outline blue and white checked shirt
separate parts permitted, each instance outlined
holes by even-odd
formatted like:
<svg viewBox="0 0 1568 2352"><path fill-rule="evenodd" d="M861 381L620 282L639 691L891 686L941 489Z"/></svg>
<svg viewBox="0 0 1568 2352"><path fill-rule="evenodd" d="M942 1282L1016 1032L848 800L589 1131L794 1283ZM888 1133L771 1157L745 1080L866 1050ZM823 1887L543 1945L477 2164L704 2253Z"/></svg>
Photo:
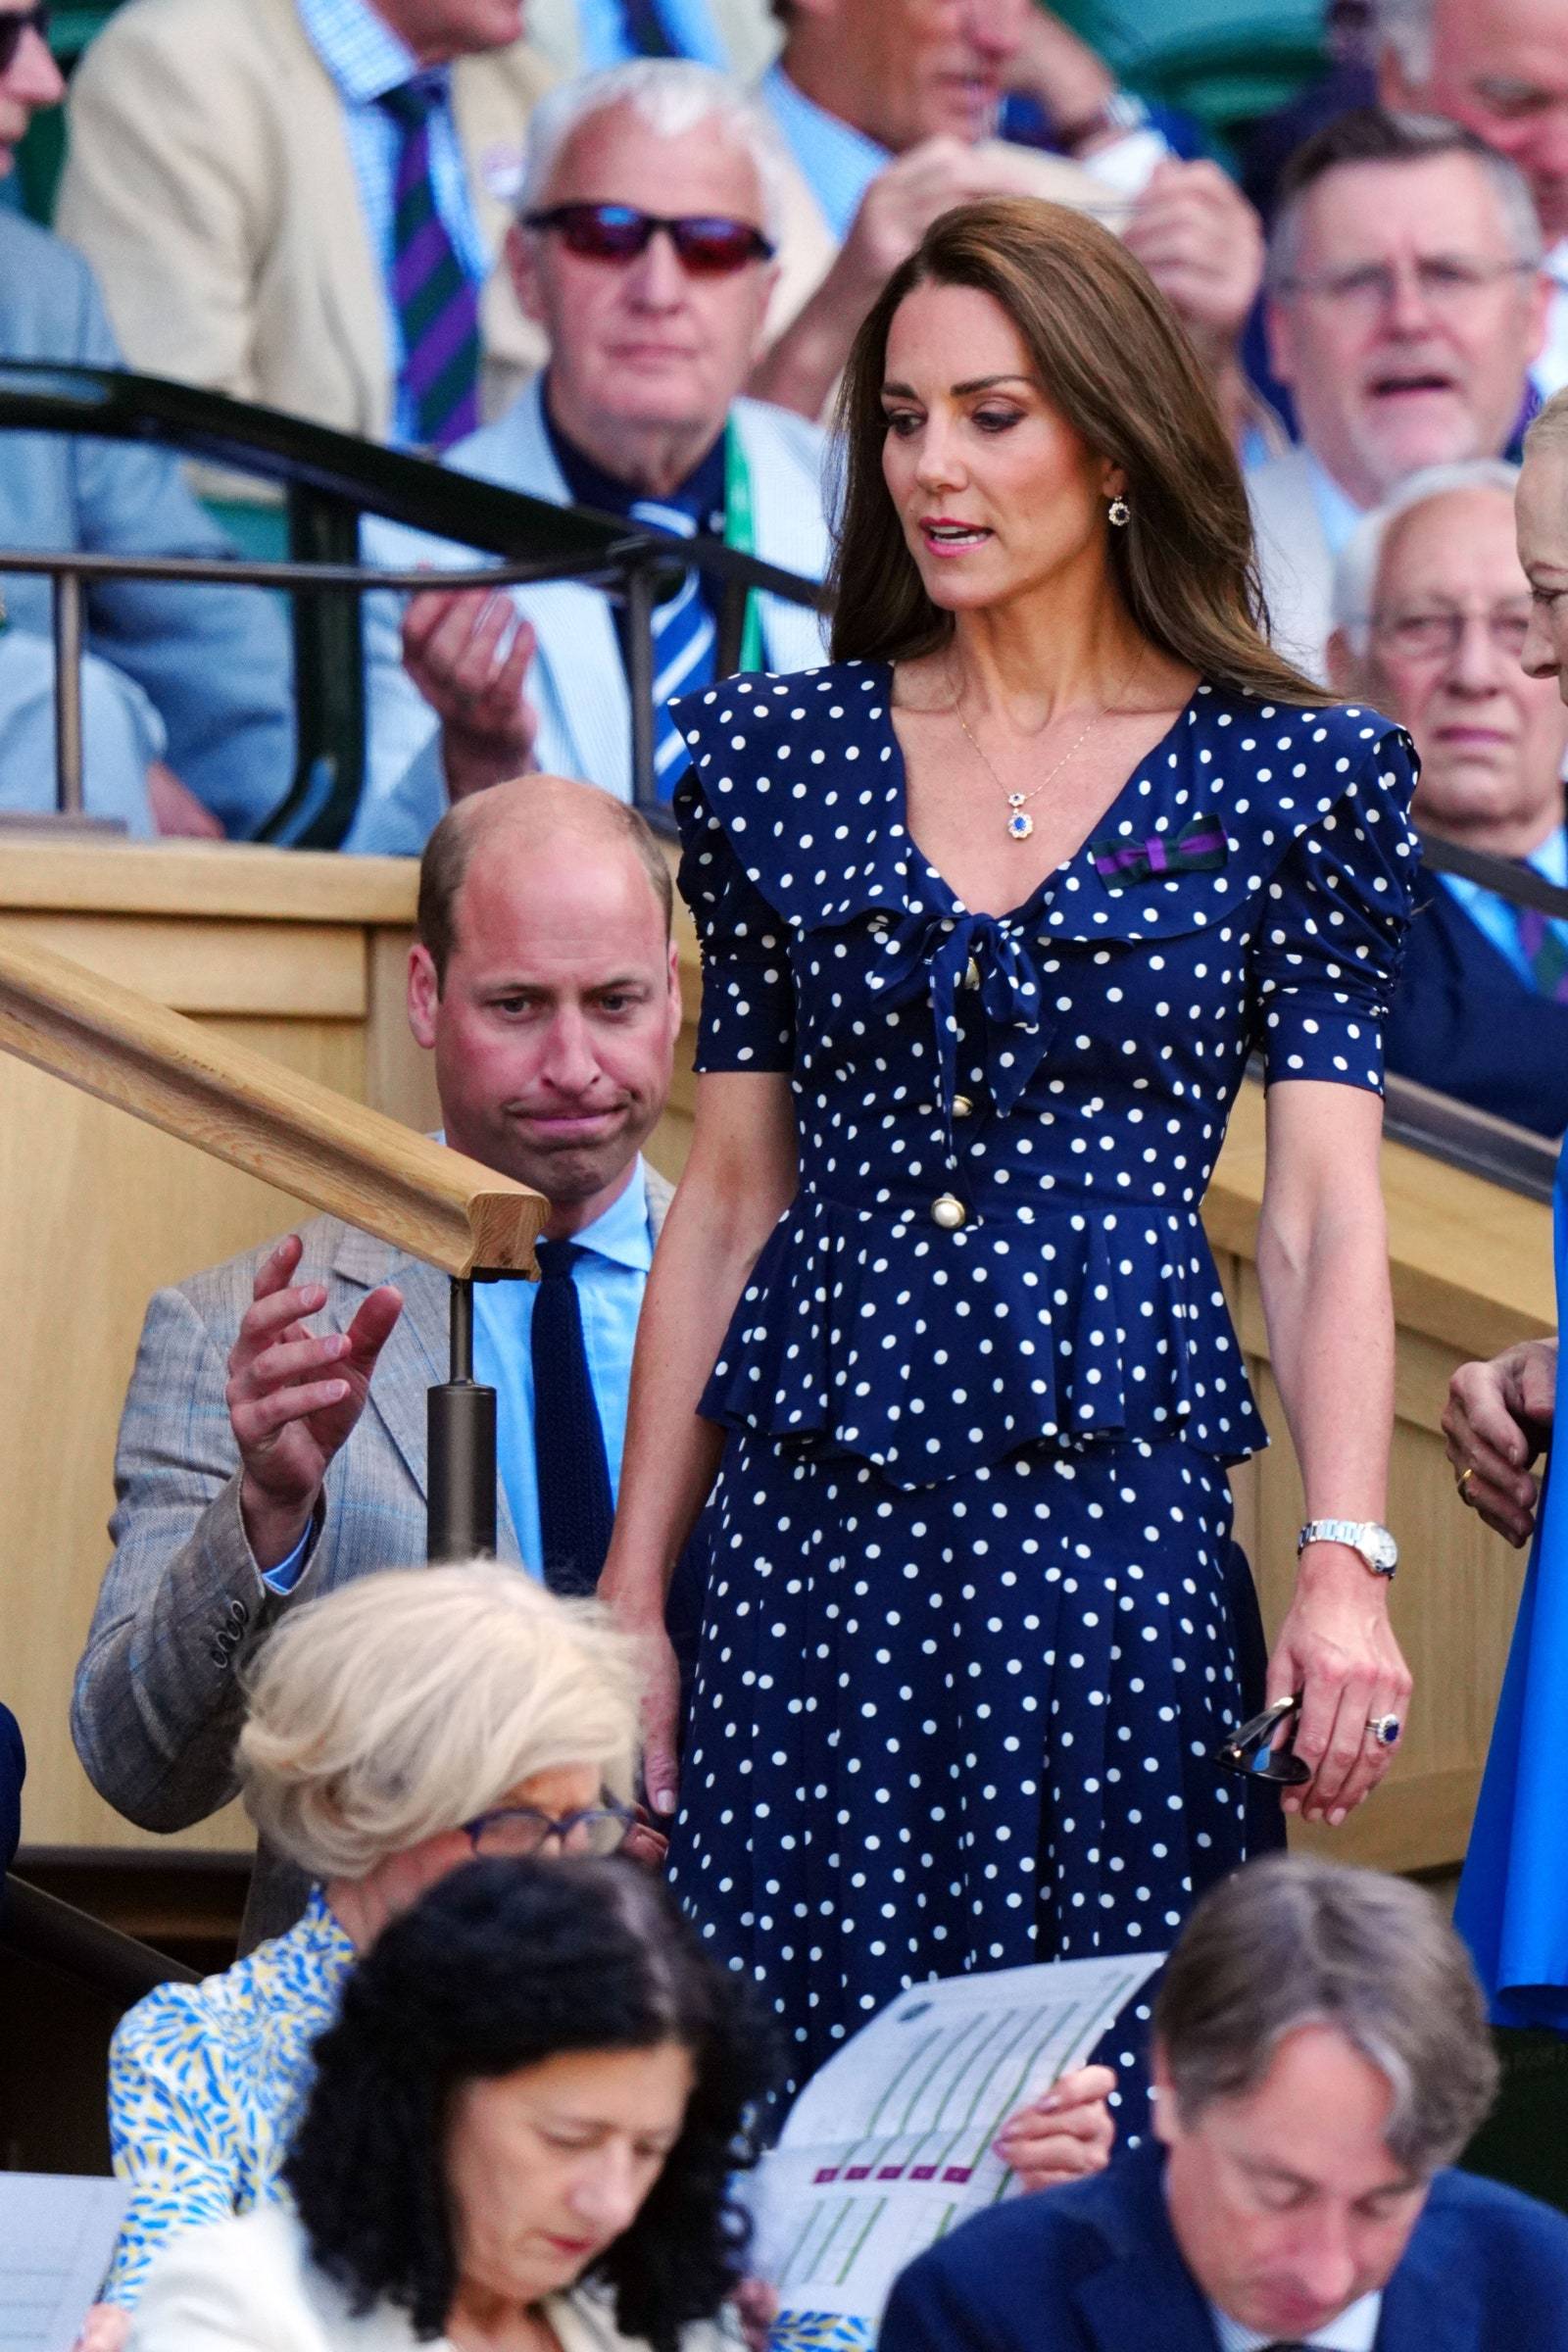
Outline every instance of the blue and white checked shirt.
<svg viewBox="0 0 1568 2352"><path fill-rule="evenodd" d="M640 54L627 25L624 0L576 0L583 71L595 71L629 61ZM728 73L731 61L712 23L705 0L657 0L658 19L670 44L671 53Z"/></svg>
<svg viewBox="0 0 1568 2352"><path fill-rule="evenodd" d="M1374 2352L1382 2302L1381 2290L1358 2299L1324 2328L1300 2340L1315 2352ZM1265 2352L1266 2346L1279 2340L1244 2327L1211 2303L1210 2308L1221 2352Z"/></svg>
<svg viewBox="0 0 1568 2352"><path fill-rule="evenodd" d="M366 0L297 0L304 28L343 101L352 164L374 254L378 255L386 300L390 347L401 364L404 342L390 287L394 241L394 191L401 133L394 120L375 102L420 73L416 57ZM430 170L435 206L464 268L480 284L491 267L471 203L466 167L451 106L449 81L444 70L432 70L427 78L439 81L444 94L429 121ZM394 406L393 438L411 443L415 438L412 407L400 386Z"/></svg>

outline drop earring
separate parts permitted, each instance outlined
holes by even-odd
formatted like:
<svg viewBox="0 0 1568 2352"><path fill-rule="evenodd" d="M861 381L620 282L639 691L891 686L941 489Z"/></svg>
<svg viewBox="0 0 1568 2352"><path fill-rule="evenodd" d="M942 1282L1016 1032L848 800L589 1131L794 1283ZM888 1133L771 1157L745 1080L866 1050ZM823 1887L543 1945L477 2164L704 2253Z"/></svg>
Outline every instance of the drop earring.
<svg viewBox="0 0 1568 2352"><path fill-rule="evenodd" d="M1118 494L1110 501L1107 511L1107 520L1114 527L1125 527L1131 520L1131 511L1124 496Z"/></svg>

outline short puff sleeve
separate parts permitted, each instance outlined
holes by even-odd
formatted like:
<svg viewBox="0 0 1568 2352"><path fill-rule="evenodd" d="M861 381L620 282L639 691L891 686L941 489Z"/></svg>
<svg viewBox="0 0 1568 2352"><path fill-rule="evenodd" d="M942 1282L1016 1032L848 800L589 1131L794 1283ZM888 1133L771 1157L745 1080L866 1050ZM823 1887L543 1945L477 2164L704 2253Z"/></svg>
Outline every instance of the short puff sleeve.
<svg viewBox="0 0 1568 2352"><path fill-rule="evenodd" d="M683 845L677 885L694 920L702 956L703 990L695 1069L700 1073L750 1071L790 1074L795 1066L795 1003L785 921L755 887L736 857L721 823L711 810L693 770L688 770L675 796L674 809Z"/></svg>
<svg viewBox="0 0 1568 2352"><path fill-rule="evenodd" d="M1267 887L1255 957L1256 1024L1268 1083L1299 1078L1345 1084L1380 1093L1383 1087L1383 1029L1396 984L1411 911L1417 849L1408 814L1416 778L1415 749L1402 730L1389 729L1372 745L1358 772L1336 802L1300 832Z"/></svg>

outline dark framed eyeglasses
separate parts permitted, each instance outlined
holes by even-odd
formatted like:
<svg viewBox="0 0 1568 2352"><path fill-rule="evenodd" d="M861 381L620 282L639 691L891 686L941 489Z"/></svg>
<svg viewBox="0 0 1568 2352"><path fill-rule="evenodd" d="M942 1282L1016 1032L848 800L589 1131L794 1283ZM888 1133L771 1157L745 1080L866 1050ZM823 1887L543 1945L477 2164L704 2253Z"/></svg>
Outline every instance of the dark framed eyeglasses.
<svg viewBox="0 0 1568 2352"><path fill-rule="evenodd" d="M525 1858L536 1854L551 1840L557 1841L563 1853L603 1855L616 1851L626 1840L637 1821L632 1809L607 1798L598 1805L556 1817L531 1806L498 1807L462 1825L476 1853L487 1857Z"/></svg>
<svg viewBox="0 0 1568 2352"><path fill-rule="evenodd" d="M25 10L0 15L0 74L11 69L25 32L31 28L47 44L49 34L50 7L41 3Z"/></svg>
<svg viewBox="0 0 1568 2352"><path fill-rule="evenodd" d="M728 275L752 264L771 260L775 247L753 223L723 216L658 217L629 206L607 203L566 203L523 216L524 227L558 234L568 251L580 258L620 266L641 257L658 231L667 234L684 269L695 276Z"/></svg>
<svg viewBox="0 0 1568 2352"><path fill-rule="evenodd" d="M1298 1786L1312 1779L1311 1768L1293 1752L1301 1702L1299 1694L1279 1700L1241 1727L1215 1750L1212 1761L1218 1766L1247 1778L1284 1786Z"/></svg>

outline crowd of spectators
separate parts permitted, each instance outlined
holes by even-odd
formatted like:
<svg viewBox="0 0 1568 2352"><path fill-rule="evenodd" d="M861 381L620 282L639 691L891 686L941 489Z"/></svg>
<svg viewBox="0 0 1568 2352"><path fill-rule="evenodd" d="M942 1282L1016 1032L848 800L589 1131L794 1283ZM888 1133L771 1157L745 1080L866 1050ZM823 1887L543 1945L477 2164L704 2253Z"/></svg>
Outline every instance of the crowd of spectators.
<svg viewBox="0 0 1568 2352"><path fill-rule="evenodd" d="M74 71L54 230L0 209L0 352L160 372L428 453L469 475L681 537L709 534L812 581L827 571L832 482L823 433L853 333L880 287L943 209L991 194L1030 194L1090 212L1113 226L1182 318L1246 463L1273 640L1310 674L1328 679L1337 567L1359 524L1423 468L1512 457L1538 404L1568 375L1568 0L1342 0L1325 13L1326 74L1227 153L1193 120L1125 89L1086 40L1031 0L120 0ZM632 797L629 658L624 610L601 589L561 581L511 591L451 590L366 600L367 772L344 847L416 856L447 806L517 772L561 772ZM294 777L289 642L281 611L255 591L95 583L82 679L87 806L136 834L264 834ZM155 447L14 435L0 493L0 540L20 548L213 557L224 532ZM46 805L55 745L46 580L12 576L0 652L0 808ZM1430 897L1417 923L1404 1027L1482 1040L1477 1007L1508 980L1535 985L1497 921L1464 932L1464 979L1452 962L1453 886ZM667 800L684 759L662 703L713 675L722 633L718 585L695 572L654 609L655 789ZM33 11L0 0L0 164L64 88ZM741 666L792 671L820 657L821 621L809 606L764 595L749 605ZM454 542L368 520L362 554L378 567L470 567L484 560ZM1514 1077L1479 1091L1501 1115L1557 1131L1548 1062L1523 1044ZM1334 682L1397 701L1386 662L1349 662L1344 612ZM1450 1018L1408 1001L1435 957L1454 982ZM1470 844L1550 868L1550 853L1508 848L1504 828ZM1551 1032L1549 991L1524 1035ZM1457 1070L1445 1049L1413 1066Z"/></svg>

